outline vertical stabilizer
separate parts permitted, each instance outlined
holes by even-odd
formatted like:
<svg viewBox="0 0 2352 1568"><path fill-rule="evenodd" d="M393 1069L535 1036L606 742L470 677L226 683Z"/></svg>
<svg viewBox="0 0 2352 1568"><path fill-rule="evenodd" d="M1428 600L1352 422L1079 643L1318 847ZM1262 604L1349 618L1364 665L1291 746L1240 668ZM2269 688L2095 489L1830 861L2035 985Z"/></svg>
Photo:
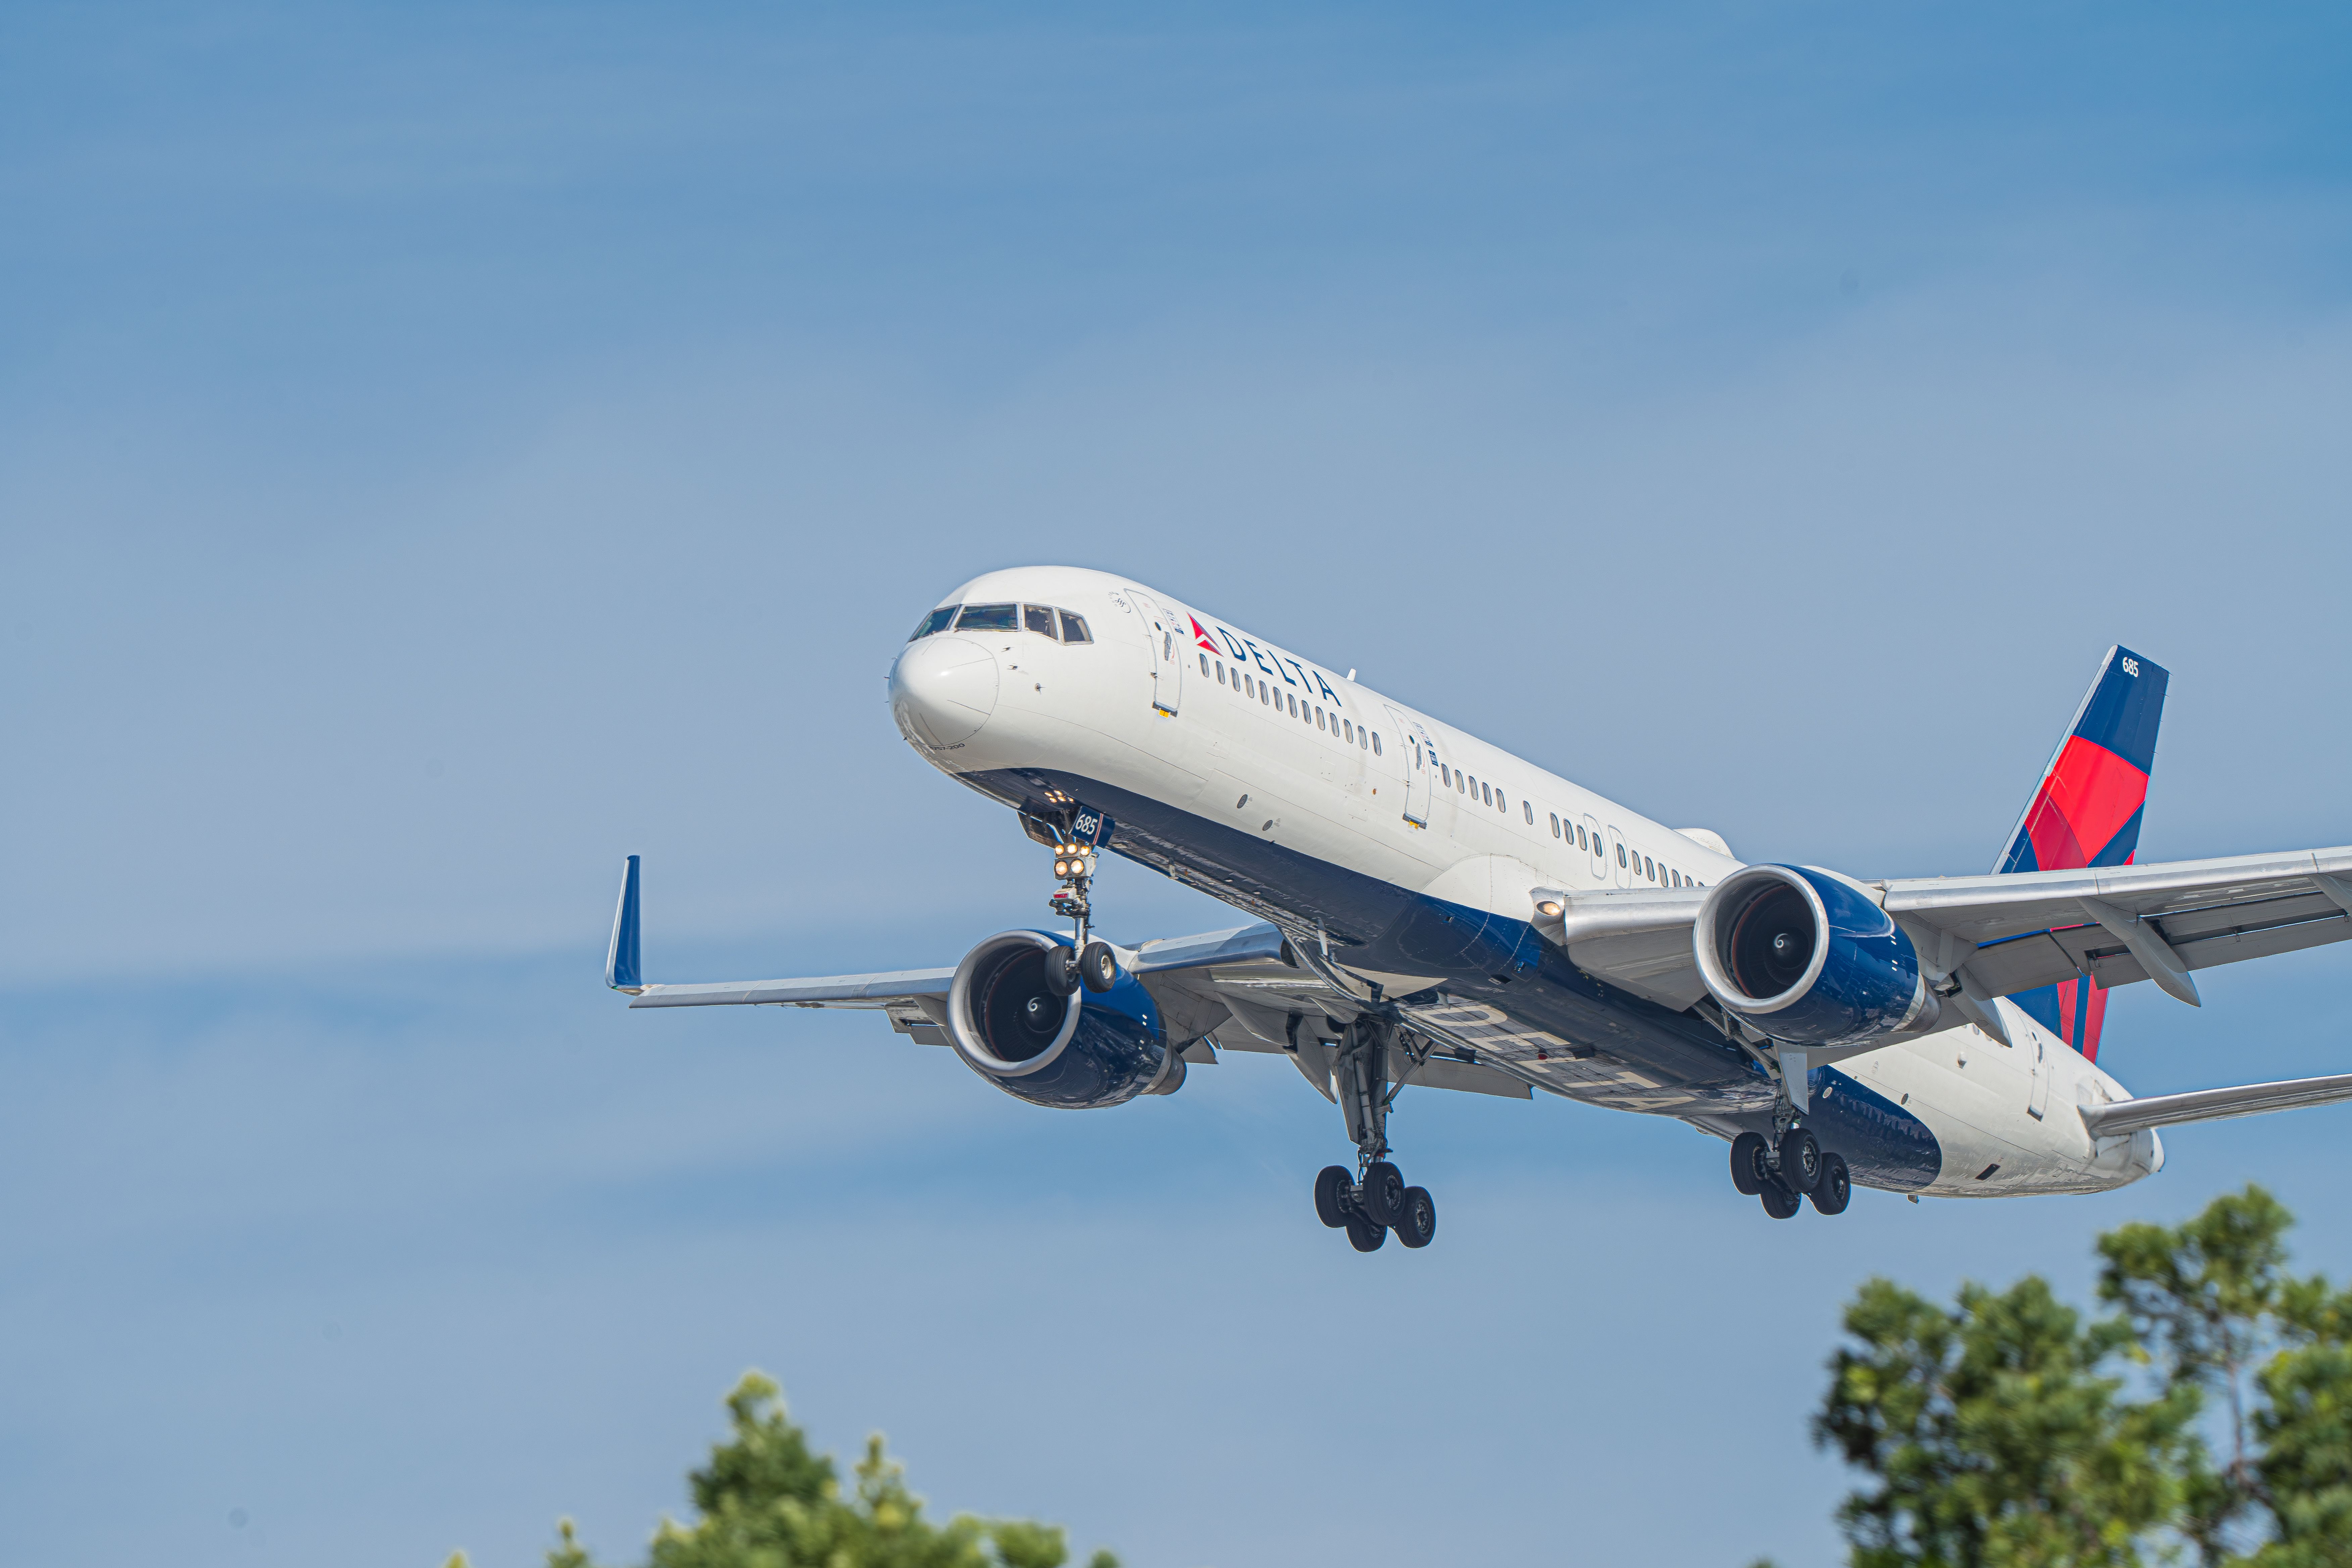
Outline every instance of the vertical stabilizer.
<svg viewBox="0 0 2352 1568"><path fill-rule="evenodd" d="M2167 669L2122 647L2112 647L1994 867L1996 874L2129 864L2136 853L2168 677ZM2105 992L2086 977L2013 996L2011 1001L2087 1058L2096 1058L2105 1004Z"/></svg>

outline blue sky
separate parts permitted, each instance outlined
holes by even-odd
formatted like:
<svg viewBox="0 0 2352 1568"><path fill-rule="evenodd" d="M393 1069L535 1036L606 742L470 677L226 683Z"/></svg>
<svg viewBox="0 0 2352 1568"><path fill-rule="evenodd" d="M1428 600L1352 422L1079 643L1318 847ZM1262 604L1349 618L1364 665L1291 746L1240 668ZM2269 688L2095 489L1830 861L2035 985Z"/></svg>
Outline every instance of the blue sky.
<svg viewBox="0 0 2352 1568"><path fill-rule="evenodd" d="M1081 1118L1029 1110L860 1019L625 1016L594 984L619 856L646 855L649 966L683 979L944 963L976 936L1041 913L1034 847L897 741L880 679L919 612L975 571L1060 559L1136 574L1741 853L1879 873L1982 869L2107 642L2126 640L2175 671L2142 852L2161 858L2344 841L2352 136L2340 9L1807 5L1551 8L79 7L19 4L0 26L0 518L7 546L7 905L2 924L0 1490L37 1560L529 1563L566 1510L611 1557L635 1552L748 1364L772 1371L827 1445L886 1427L938 1506L1043 1513L1142 1566L1360 1561L1828 1561L1839 1474L1803 1440L1840 1300L1874 1269L1935 1286L2039 1268L2079 1284L2091 1235L2259 1176L2306 1215L2305 1261L2352 1275L2336 1112L2183 1131L2161 1177L2102 1200L1910 1206L1865 1193L1842 1221L1769 1226L1687 1129L1566 1106L1410 1097L1400 1139L1446 1208L1437 1248L1358 1259L1307 1217L1306 1178L1344 1146L1327 1108L1276 1063L1230 1061L1169 1100ZM2126 994L2109 1020L2110 1064L2142 1091L2342 1067L2338 953L2215 977L2201 1012ZM1104 900L1124 936L1226 924L1204 900L1115 867Z"/></svg>

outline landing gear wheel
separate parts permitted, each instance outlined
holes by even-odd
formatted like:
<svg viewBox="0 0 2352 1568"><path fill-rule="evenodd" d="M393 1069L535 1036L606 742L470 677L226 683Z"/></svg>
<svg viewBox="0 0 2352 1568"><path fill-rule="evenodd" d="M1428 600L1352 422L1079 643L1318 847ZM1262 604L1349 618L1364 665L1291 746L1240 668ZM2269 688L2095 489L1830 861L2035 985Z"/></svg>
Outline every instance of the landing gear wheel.
<svg viewBox="0 0 2352 1568"><path fill-rule="evenodd" d="M1826 1216L1843 1213L1850 1203L1851 1181L1847 1164L1838 1153L1830 1152L1822 1155L1821 1176L1809 1196L1817 1211Z"/></svg>
<svg viewBox="0 0 2352 1568"><path fill-rule="evenodd" d="M1045 953L1045 985L1054 996L1067 998L1079 989L1080 982L1077 966L1078 955L1073 949L1056 944Z"/></svg>
<svg viewBox="0 0 2352 1568"><path fill-rule="evenodd" d="M1793 1217L1802 1205L1802 1200L1776 1179L1765 1186L1759 1195L1763 1208L1770 1217L1782 1220Z"/></svg>
<svg viewBox="0 0 2352 1568"><path fill-rule="evenodd" d="M1318 1173L1314 1184L1315 1207L1318 1218L1326 1227L1341 1228L1348 1223L1348 1215L1354 1206L1352 1175L1346 1167L1334 1165L1326 1167Z"/></svg>
<svg viewBox="0 0 2352 1568"><path fill-rule="evenodd" d="M1118 971L1116 958L1108 943L1098 941L1088 942L1079 952L1076 963L1079 976L1086 989L1098 994L1108 993L1118 982Z"/></svg>
<svg viewBox="0 0 2352 1568"><path fill-rule="evenodd" d="M1360 1204L1365 1213L1374 1223L1382 1226L1394 1227L1400 1224L1407 1190L1400 1171L1392 1163L1377 1160L1366 1168L1360 1195Z"/></svg>
<svg viewBox="0 0 2352 1568"><path fill-rule="evenodd" d="M1435 1235L1436 1216L1433 1199L1425 1187L1412 1186L1405 1189L1401 1212L1392 1227L1400 1242L1410 1249L1426 1247Z"/></svg>
<svg viewBox="0 0 2352 1568"><path fill-rule="evenodd" d="M1759 1195L1770 1180L1769 1146L1761 1135L1753 1131L1742 1131L1732 1142L1730 1156L1731 1175L1736 1189L1744 1195Z"/></svg>
<svg viewBox="0 0 2352 1568"><path fill-rule="evenodd" d="M1794 1127L1783 1133L1780 1144L1780 1180L1796 1194L1811 1193L1819 1182L1822 1173L1822 1153L1813 1135L1802 1127Z"/></svg>
<svg viewBox="0 0 2352 1568"><path fill-rule="evenodd" d="M1345 1228L1350 1243L1357 1251L1365 1252L1378 1250L1385 1242L1388 1233L1387 1228L1373 1222L1360 1212L1349 1214L1345 1222Z"/></svg>

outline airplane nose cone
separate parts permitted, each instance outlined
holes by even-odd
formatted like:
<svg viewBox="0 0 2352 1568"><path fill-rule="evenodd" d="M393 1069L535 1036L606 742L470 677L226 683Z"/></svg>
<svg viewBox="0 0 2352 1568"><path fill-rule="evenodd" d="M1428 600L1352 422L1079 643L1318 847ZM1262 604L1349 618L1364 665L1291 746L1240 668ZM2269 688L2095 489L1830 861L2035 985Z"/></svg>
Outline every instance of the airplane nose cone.
<svg viewBox="0 0 2352 1568"><path fill-rule="evenodd" d="M992 712L997 695L998 668L994 655L982 645L962 637L935 635L909 644L894 666L890 681L893 709L903 731L917 742L937 751L950 747L976 734Z"/></svg>

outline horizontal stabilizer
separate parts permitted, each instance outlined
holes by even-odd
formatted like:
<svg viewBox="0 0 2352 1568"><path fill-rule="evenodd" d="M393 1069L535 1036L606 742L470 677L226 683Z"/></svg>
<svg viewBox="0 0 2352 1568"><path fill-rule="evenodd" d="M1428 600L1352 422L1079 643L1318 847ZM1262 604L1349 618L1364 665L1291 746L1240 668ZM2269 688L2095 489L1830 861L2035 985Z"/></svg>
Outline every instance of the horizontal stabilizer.
<svg viewBox="0 0 2352 1568"><path fill-rule="evenodd" d="M2352 1100L2352 1073L2185 1092L2079 1108L2085 1128L2095 1137L2124 1135L2150 1128L2242 1117L2296 1108Z"/></svg>

